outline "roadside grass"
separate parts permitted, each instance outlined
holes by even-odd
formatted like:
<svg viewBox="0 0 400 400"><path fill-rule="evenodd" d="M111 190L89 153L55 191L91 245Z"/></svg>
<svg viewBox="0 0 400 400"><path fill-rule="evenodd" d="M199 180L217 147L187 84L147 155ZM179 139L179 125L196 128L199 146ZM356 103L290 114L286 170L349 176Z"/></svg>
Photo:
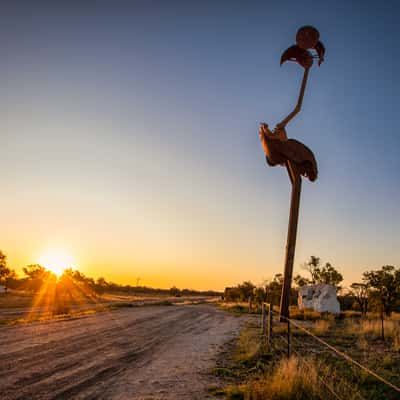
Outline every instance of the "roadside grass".
<svg viewBox="0 0 400 400"><path fill-rule="evenodd" d="M313 310L307 309L299 309L298 307L292 306L289 309L289 315L291 319L302 320L306 320L315 321L319 320L322 316L323 315L319 312Z"/></svg>
<svg viewBox="0 0 400 400"><path fill-rule="evenodd" d="M317 367L314 360L309 359L310 368L306 369L302 368L296 356L289 359L283 358L277 353L268 348L261 340L259 328L248 327L243 330L233 346L229 362L223 366L216 367L211 373L229 383L226 387L211 386L208 391L216 396L220 396L230 400L281 400L320 399L321 390L317 380Z"/></svg>
<svg viewBox="0 0 400 400"><path fill-rule="evenodd" d="M250 311L248 302L218 302L218 307L223 310L236 314L242 315L243 314L261 314L261 304L253 304ZM306 320L315 321L324 318L324 314L308 309L300 309L294 305L289 308L290 318L300 320ZM279 309L278 305L273 307L275 313L279 313Z"/></svg>
<svg viewBox="0 0 400 400"><path fill-rule="evenodd" d="M274 318L272 348L268 349L261 341L260 332L260 319L255 315L248 317L254 320L253 326L244 329L227 356L230 361L217 367L213 373L225 381L225 387L214 387L213 393L226 399L259 400L313 399L318 398L327 399L334 398L325 385L329 385L342 399L350 400L363 398L369 400L396 400L400 398L398 393L360 368L347 361L319 342L303 330L292 325L291 331L292 357L288 361L286 354L287 323L281 323ZM299 317L297 324L398 387L400 387L400 319L398 313L384 320L385 340L381 340L381 322L377 315L369 314L365 318L358 312L347 312L335 317L327 314L320 314L317 320L315 313L300 312L293 308L290 315Z"/></svg>
<svg viewBox="0 0 400 400"><path fill-rule="evenodd" d="M381 338L382 328L382 323L381 319L373 318L375 319L368 319L364 318L359 320L351 319L346 319L345 332L349 335L353 335L358 337L358 341L361 346L366 342L371 341L375 341ZM400 321L395 313L394 318L388 318L383 320L384 334L387 343L390 343L393 351L400 352Z"/></svg>
<svg viewBox="0 0 400 400"><path fill-rule="evenodd" d="M307 329L317 336L322 336L325 341L339 350L394 384L400 387L400 361L398 320L385 320L385 326L388 330L384 341L380 337L380 320L361 319L357 317L344 319L318 320L312 327L307 326ZM311 353L317 354L320 362L324 365L329 365L336 382L342 382L342 385L335 384L335 388L338 393L348 399L359 398L358 392L364 399L385 400L398 399L398 393L357 367L338 356L311 337L295 327L292 332L293 336L292 344L294 349L303 357L307 357Z"/></svg>
<svg viewBox="0 0 400 400"><path fill-rule="evenodd" d="M230 341L227 345L227 349L222 353L218 359L216 367L212 369L211 374L222 379L224 383L229 383L230 386L209 388L210 390L225 396L237 387L237 382L245 382L265 372L273 361L273 355L264 343L260 339L260 331L258 326L248 324L240 333L238 337Z"/></svg>
<svg viewBox="0 0 400 400"><path fill-rule="evenodd" d="M249 304L245 302L218 302L218 307L223 310L237 315L248 314L260 314L261 312L261 307L258 305L252 305L251 312L249 309Z"/></svg>
<svg viewBox="0 0 400 400"><path fill-rule="evenodd" d="M291 399L295 400L308 399L320 399L321 392L317 378L318 374L316 364L312 361L310 361L311 368L305 369L298 358L294 356L288 359L281 359L271 374L264 375L264 379L257 380L252 384L247 386L244 391L244 398L250 398L256 400L268 399L275 400L287 400Z"/></svg>
<svg viewBox="0 0 400 400"><path fill-rule="evenodd" d="M331 327L332 323L332 322L328 320L321 319L314 322L313 333L318 336L325 336L328 332Z"/></svg>

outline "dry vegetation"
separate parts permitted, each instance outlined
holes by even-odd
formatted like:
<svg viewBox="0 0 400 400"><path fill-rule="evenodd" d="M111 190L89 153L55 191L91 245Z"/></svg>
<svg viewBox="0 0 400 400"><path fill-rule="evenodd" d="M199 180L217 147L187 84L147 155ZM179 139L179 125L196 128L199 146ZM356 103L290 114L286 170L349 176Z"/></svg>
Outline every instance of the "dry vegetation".
<svg viewBox="0 0 400 400"><path fill-rule="evenodd" d="M304 361L294 357L288 359L282 356L281 352L276 349L269 349L260 339L258 327L253 325L248 327L242 331L232 350L232 354L228 362L219 366L213 371L215 375L223 377L232 383L224 388L211 388L212 393L223 396L227 399L261 400L310 399L319 399L322 392L317 377L317 367L314 359L307 359L310 369L302 369L300 364Z"/></svg>
<svg viewBox="0 0 400 400"><path fill-rule="evenodd" d="M292 357L288 360L286 354L287 345L286 341L287 324L282 324L276 321L273 330L274 334L271 348L263 345L260 336L259 317L252 315L253 323L244 330L231 350L232 354L228 361L220 362L214 373L229 382L228 387L213 389L214 394L219 394L227 399L259 400L312 399L326 399L335 398L331 391L348 400L356 399L393 400L399 398L397 392L334 353L304 331L292 326ZM338 318L313 312L299 312L293 308L290 315L299 317L296 323L303 327L319 338L343 352L395 385L400 386L400 317L398 313L384 320L385 340L381 339L381 322L377 315L371 314L362 319L358 313L344 313Z"/></svg>

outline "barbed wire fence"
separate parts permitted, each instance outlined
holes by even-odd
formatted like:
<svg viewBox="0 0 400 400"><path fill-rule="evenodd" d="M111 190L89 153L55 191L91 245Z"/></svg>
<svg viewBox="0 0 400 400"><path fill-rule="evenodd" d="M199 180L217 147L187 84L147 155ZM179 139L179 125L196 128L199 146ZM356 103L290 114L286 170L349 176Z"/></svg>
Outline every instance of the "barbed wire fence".
<svg viewBox="0 0 400 400"><path fill-rule="evenodd" d="M272 324L276 325L282 316L273 309L272 305L265 303L262 308L261 327L261 332L264 342L268 344L271 351L278 352L283 357L290 358L293 352L301 364L310 371L316 366L311 364L310 357L303 356L302 351L306 345L298 339L291 328L294 327L304 335L315 341L324 351L337 358L345 360L348 364L353 374L358 376L361 372L373 378L388 387L393 393L393 398L400 398L400 388L396 385L358 361L346 353L319 337L303 326L297 321L287 317L283 317L286 321L286 334L274 332L272 328ZM365 400L355 382L351 383L342 377L339 380L336 373L332 374L332 370L328 365L324 375L320 367L317 377L321 384L333 399L360 400ZM278 344L279 340L281 344L281 348ZM328 378L327 372L331 374ZM274 320L273 316L277 316ZM279 326L283 326L281 322ZM268 317L266 315L268 310Z"/></svg>

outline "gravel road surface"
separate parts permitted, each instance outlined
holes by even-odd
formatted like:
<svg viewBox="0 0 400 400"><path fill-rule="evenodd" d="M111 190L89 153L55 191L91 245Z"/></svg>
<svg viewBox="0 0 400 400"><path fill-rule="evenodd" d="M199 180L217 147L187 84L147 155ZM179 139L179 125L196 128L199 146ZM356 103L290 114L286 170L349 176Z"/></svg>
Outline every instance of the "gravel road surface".
<svg viewBox="0 0 400 400"><path fill-rule="evenodd" d="M225 343L235 336L240 329L241 319L222 311L211 305L153 306L128 308L69 319L0 327L0 399L124 399L169 399L208 399L207 388L218 382L208 372L214 366L215 358Z"/></svg>

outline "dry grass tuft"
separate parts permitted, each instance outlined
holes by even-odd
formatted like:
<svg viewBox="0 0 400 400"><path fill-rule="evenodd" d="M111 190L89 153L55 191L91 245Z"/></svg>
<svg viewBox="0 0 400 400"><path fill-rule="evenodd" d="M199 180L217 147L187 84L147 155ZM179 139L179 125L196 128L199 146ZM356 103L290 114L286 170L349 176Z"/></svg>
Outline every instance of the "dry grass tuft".
<svg viewBox="0 0 400 400"><path fill-rule="evenodd" d="M321 313L313 310L307 309L299 309L296 307L290 307L290 317L291 319L304 320L310 320L314 321L320 319L321 317Z"/></svg>
<svg viewBox="0 0 400 400"><path fill-rule="evenodd" d="M323 336L327 334L332 324L333 323L329 320L321 319L315 322L313 329L315 335L319 336Z"/></svg>
<svg viewBox="0 0 400 400"><path fill-rule="evenodd" d="M357 340L356 344L358 349L362 350L363 351L367 351L369 349L369 345L367 340L366 339L364 335L360 335Z"/></svg>
<svg viewBox="0 0 400 400"><path fill-rule="evenodd" d="M271 399L301 399L305 397L312 398L312 396L319 397L316 389L318 385L317 379L318 375L315 364L310 364L312 368L305 369L300 365L299 360L295 357L293 357L288 360L281 360L274 375L271 377L268 390L271 396Z"/></svg>
<svg viewBox="0 0 400 400"><path fill-rule="evenodd" d="M320 398L320 393L317 368L315 364L310 359L308 364L311 368L304 369L297 357L292 357L288 360L284 359L279 362L273 374L265 377L265 378L254 382L248 385L237 388L236 391L232 390L230 395L228 392L228 398L232 399L237 398L256 400L292 400L309 399L311 400Z"/></svg>
<svg viewBox="0 0 400 400"><path fill-rule="evenodd" d="M261 343L259 335L256 333L259 331L254 330L246 329L248 330L243 330L240 334L237 347L237 352L234 357L235 361L245 361L250 360L254 358L259 354L261 347Z"/></svg>
<svg viewBox="0 0 400 400"><path fill-rule="evenodd" d="M359 321L348 320L347 327L348 332L354 334L361 334L373 337L375 338L381 335L381 319L363 319ZM384 320L384 330L385 336L389 337L393 337L397 336L400 332L400 321L389 319Z"/></svg>
<svg viewBox="0 0 400 400"><path fill-rule="evenodd" d="M350 310L346 310L341 312L341 316L344 318L360 318L362 317L362 313L359 311Z"/></svg>
<svg viewBox="0 0 400 400"><path fill-rule="evenodd" d="M366 338L375 339L381 337L381 319L363 319L359 320L349 319L346 322L345 329L346 333L352 335L360 337L358 341L358 346L361 350L365 345ZM392 344L393 350L397 352L400 351L400 320L398 320L396 315L396 319L384 319L384 334L386 338L390 338L392 340Z"/></svg>
<svg viewBox="0 0 400 400"><path fill-rule="evenodd" d="M400 321L400 313L396 312L393 312L391 316L391 320L393 320Z"/></svg>
<svg viewBox="0 0 400 400"><path fill-rule="evenodd" d="M393 337L393 350L397 352L400 352L400 329L398 329L396 333Z"/></svg>

